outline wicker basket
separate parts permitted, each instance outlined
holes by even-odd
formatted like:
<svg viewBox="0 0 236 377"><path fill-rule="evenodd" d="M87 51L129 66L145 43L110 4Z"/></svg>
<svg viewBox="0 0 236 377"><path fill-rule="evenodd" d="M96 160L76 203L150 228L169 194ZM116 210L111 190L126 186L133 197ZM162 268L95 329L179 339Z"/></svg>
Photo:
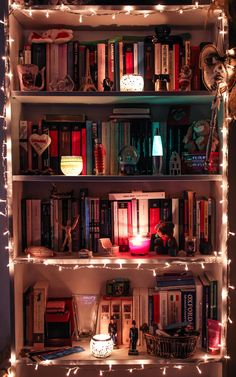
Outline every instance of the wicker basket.
<svg viewBox="0 0 236 377"><path fill-rule="evenodd" d="M196 335L175 337L171 336L170 337L157 335L155 336L149 334L145 334L146 343L147 347L147 353L151 355L160 357L165 358L187 358L191 356L195 352L198 336Z"/></svg>

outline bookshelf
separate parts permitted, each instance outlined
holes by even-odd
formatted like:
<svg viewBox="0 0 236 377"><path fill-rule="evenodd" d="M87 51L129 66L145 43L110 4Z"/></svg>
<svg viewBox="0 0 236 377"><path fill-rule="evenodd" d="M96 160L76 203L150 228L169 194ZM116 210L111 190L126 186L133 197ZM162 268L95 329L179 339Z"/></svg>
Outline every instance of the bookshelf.
<svg viewBox="0 0 236 377"><path fill-rule="evenodd" d="M222 182L227 183L226 171L220 167L219 174L185 174L178 176L162 175L157 177L152 175L134 175L130 176L110 175L99 176L89 175L75 177L59 175L28 175L19 173L19 123L21 119L36 121L46 113L52 114L85 113L91 118L96 110L98 120L102 122L116 105L120 106L149 105L155 121L163 122L167 117L169 106L182 105L191 105L190 123L197 117L209 117L213 95L205 90L182 92L178 91L162 92L149 91L139 92L108 92L20 91L16 68L18 53L32 30L41 31L51 28L73 28L75 37L84 40L107 38L110 32L113 36L117 34L137 33L141 36L153 34L154 25L165 23L173 25L173 33L191 32L194 44L199 44L203 41L214 41L219 29L218 17L221 11L216 10L211 16L204 31L203 27L208 13L209 4L204 4L196 9L189 2L167 5L163 12L157 11L155 2L149 1L137 6L137 2L128 2L135 7L131 10L124 9L124 5L110 1L101 2L98 7L94 1L82 2L78 5L58 6L46 5L10 5L9 24L10 35L14 40L9 53L13 78L6 88L7 104L11 110L11 119L7 119L8 128L7 135L13 145L8 150L8 169L10 173L8 180L9 229L14 241L10 256L11 261L12 303L14 308L12 354L16 359L12 366L17 376L49 375L55 371L59 377L79 372L75 368L80 368L86 374L107 373L107 368L114 369L116 373L123 372L128 376L132 369L135 374L144 367L144 373L149 375L156 372L160 375L173 372L178 365L182 365L181 375L204 373L210 376L223 376L224 357L228 354L225 345L217 356L198 349L192 358L180 360L160 358L148 355L145 349L141 349L138 357L128 356L128 349L120 347L107 359L98 360L90 355L88 342L76 343L85 348L85 352L57 359L46 365L21 357L21 351L24 346L23 319L23 294L26 288L38 280L49 280L49 297L62 297L78 294L104 294L105 281L117 277L130 278L132 287L153 287L155 282L153 273L169 271L180 271L191 270L195 276L206 270L212 271L219 282L218 297L219 301L218 316L219 321L224 322L227 314L227 301L220 293L227 289L227 262L226 243L227 223L224 216L227 211L227 203L220 203L226 193L226 189L222 188ZM176 195L181 195L184 190L195 190L199 196L213 196L216 202L215 247L211 255L203 255L198 252L194 257L182 257L158 256L152 251L148 256L136 257L125 255L81 258L75 253L71 256L57 254L51 258L26 257L22 249L21 198L44 199L48 200L52 184L56 184L58 189L64 191L74 190L75 195L79 196L80 189L88 188L89 195L101 197L111 192L145 191L165 191L170 198ZM218 116L218 128L226 127L224 102ZM223 137L220 144L227 149L227 140ZM226 339L226 325L222 333L222 344ZM225 158L220 152L221 161ZM83 22L78 21L81 15Z"/></svg>

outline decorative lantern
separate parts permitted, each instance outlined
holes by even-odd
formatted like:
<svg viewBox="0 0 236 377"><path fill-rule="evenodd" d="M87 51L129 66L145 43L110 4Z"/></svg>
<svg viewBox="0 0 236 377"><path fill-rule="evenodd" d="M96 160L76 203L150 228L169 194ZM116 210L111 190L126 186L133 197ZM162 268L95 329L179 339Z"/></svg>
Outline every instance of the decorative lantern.
<svg viewBox="0 0 236 377"><path fill-rule="evenodd" d="M90 342L90 349L93 356L99 358L105 358L109 356L112 352L113 348L113 342L111 338L108 334L97 334L93 336Z"/></svg>
<svg viewBox="0 0 236 377"><path fill-rule="evenodd" d="M76 176L80 174L82 172L83 166L83 161L81 156L61 156L61 161L60 166L61 170L64 175L72 176Z"/></svg>
<svg viewBox="0 0 236 377"><path fill-rule="evenodd" d="M152 149L152 155L153 169L153 173L154 175L158 175L161 174L162 167L163 153L163 148L161 136L159 133L159 129L157 127L156 130L156 134L154 135Z"/></svg>
<svg viewBox="0 0 236 377"><path fill-rule="evenodd" d="M142 75L128 74L127 75L123 75L120 81L120 91L126 92L127 91L136 91L138 92L143 91L144 85L144 81Z"/></svg>

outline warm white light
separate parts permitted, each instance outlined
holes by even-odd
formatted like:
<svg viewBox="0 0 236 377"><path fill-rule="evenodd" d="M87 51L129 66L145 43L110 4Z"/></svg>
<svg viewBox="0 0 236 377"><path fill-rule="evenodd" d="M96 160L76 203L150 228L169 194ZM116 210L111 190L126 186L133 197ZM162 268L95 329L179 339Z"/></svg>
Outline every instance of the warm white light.
<svg viewBox="0 0 236 377"><path fill-rule="evenodd" d="M82 15L80 15L79 18L79 22L82 23L83 21Z"/></svg>
<svg viewBox="0 0 236 377"><path fill-rule="evenodd" d="M228 316L228 321L231 325L233 323L232 319L229 317Z"/></svg>
<svg viewBox="0 0 236 377"><path fill-rule="evenodd" d="M32 17L32 10L30 6L29 11L29 16Z"/></svg>
<svg viewBox="0 0 236 377"><path fill-rule="evenodd" d="M205 269L204 263L201 263L202 269Z"/></svg>
<svg viewBox="0 0 236 377"><path fill-rule="evenodd" d="M161 13L164 9L164 5L159 4L155 6L156 10L160 11Z"/></svg>
<svg viewBox="0 0 236 377"><path fill-rule="evenodd" d="M183 14L183 9L180 9L179 12L179 14Z"/></svg>
<svg viewBox="0 0 236 377"><path fill-rule="evenodd" d="M202 371L201 370L197 365L196 368L197 369L199 374L202 374Z"/></svg>
<svg viewBox="0 0 236 377"><path fill-rule="evenodd" d="M58 269L61 273L62 270L62 267L60 265Z"/></svg>
<svg viewBox="0 0 236 377"><path fill-rule="evenodd" d="M116 16L116 14L114 12L112 15L112 19L115 20Z"/></svg>
<svg viewBox="0 0 236 377"><path fill-rule="evenodd" d="M233 232L229 231L229 235L235 236L235 232Z"/></svg>
<svg viewBox="0 0 236 377"><path fill-rule="evenodd" d="M186 263L185 268L185 270L188 271L188 265Z"/></svg>
<svg viewBox="0 0 236 377"><path fill-rule="evenodd" d="M148 13L144 13L144 18L146 18L151 14Z"/></svg>
<svg viewBox="0 0 236 377"><path fill-rule="evenodd" d="M126 14L130 14L133 9L133 7L128 5L129 6L125 6L124 9L126 12Z"/></svg>
<svg viewBox="0 0 236 377"><path fill-rule="evenodd" d="M66 374L66 376L69 376L71 372L71 370L70 368Z"/></svg>
<svg viewBox="0 0 236 377"><path fill-rule="evenodd" d="M132 373L133 371L133 369L129 369L129 372Z"/></svg>
<svg viewBox="0 0 236 377"><path fill-rule="evenodd" d="M102 376L103 376L103 372L104 371L100 370L99 375Z"/></svg>
<svg viewBox="0 0 236 377"><path fill-rule="evenodd" d="M46 14L46 18L49 18L49 11L47 9Z"/></svg>
<svg viewBox="0 0 236 377"><path fill-rule="evenodd" d="M156 274L156 271L154 269L153 271L153 275L155 278Z"/></svg>
<svg viewBox="0 0 236 377"><path fill-rule="evenodd" d="M38 370L38 364L35 365L35 370Z"/></svg>
<svg viewBox="0 0 236 377"><path fill-rule="evenodd" d="M164 367L163 370L163 375L166 375L166 367Z"/></svg>
<svg viewBox="0 0 236 377"><path fill-rule="evenodd" d="M228 296L228 290L225 288L223 288L222 291L222 300L226 300Z"/></svg>
<svg viewBox="0 0 236 377"><path fill-rule="evenodd" d="M224 213L222 217L222 224L227 224L228 218L228 217L226 213Z"/></svg>

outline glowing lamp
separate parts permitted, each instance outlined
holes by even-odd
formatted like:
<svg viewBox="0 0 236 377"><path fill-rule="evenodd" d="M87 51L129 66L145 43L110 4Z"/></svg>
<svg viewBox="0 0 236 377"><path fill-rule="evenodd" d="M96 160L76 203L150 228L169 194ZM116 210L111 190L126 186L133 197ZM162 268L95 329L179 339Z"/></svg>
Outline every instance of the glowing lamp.
<svg viewBox="0 0 236 377"><path fill-rule="evenodd" d="M159 129L157 127L156 129L156 133L153 138L152 151L153 172L154 175L158 175L161 174L162 165L163 153L163 148L161 136L159 133Z"/></svg>
<svg viewBox="0 0 236 377"><path fill-rule="evenodd" d="M99 358L105 358L109 356L112 352L113 348L113 342L111 338L108 334L97 334L93 336L90 342L90 349L93 356Z"/></svg>
<svg viewBox="0 0 236 377"><path fill-rule="evenodd" d="M148 253L150 249L150 238L139 235L129 238L129 245L130 251L132 255L144 255Z"/></svg>
<svg viewBox="0 0 236 377"><path fill-rule="evenodd" d="M128 74L127 75L123 75L120 81L120 91L126 92L127 91L135 91L140 92L138 91L143 91L144 85L144 81L142 75Z"/></svg>
<svg viewBox="0 0 236 377"><path fill-rule="evenodd" d="M76 176L80 174L82 172L83 166L83 161L81 156L61 156L61 161L60 166L61 170L64 175L72 176Z"/></svg>

